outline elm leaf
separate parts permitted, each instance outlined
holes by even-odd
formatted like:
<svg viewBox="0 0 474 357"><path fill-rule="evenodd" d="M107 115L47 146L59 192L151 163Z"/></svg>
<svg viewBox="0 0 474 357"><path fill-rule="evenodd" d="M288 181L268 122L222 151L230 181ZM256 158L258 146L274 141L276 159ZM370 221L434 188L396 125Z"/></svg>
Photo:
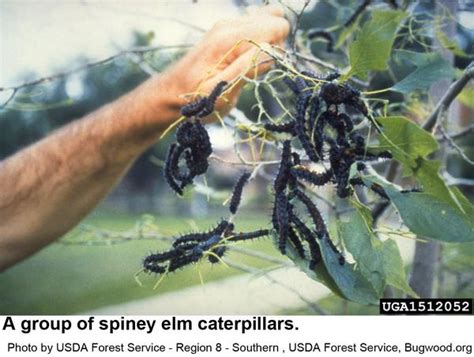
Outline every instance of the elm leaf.
<svg viewBox="0 0 474 357"><path fill-rule="evenodd" d="M346 248L351 254L362 274L369 280L381 296L387 284L413 296L417 296L408 284L403 262L397 245L393 240L389 239L382 242L375 234L372 229L372 218L369 209L357 202L353 202L356 209L349 222L340 223L340 236L343 241Z"/></svg>
<svg viewBox="0 0 474 357"><path fill-rule="evenodd" d="M438 149L438 144L431 134L427 132L414 123L404 117L397 116L391 117L379 117L375 119L382 127L382 132L379 136L379 144L378 149L383 150L389 150L393 155L394 159L401 163L406 177L412 174L417 165L416 159L420 158L424 158L431 153Z"/></svg>
<svg viewBox="0 0 474 357"><path fill-rule="evenodd" d="M371 175L363 178L367 183L374 182L383 186L392 203L396 208L399 213L401 218L410 231L419 236L450 243L461 243L474 242L474 218L472 205L461 195L459 191L453 191L448 188L450 194L457 198L457 202L451 202L437 192L429 189L425 192L401 192L398 187L388 182L379 176Z"/></svg>
<svg viewBox="0 0 474 357"><path fill-rule="evenodd" d="M381 296L377 292L371 283L367 280L356 266L347 262L343 265L340 265L339 260L339 254L333 251L327 239L323 239L318 241L325 267L332 278L345 298L354 302L366 305L371 304L377 304Z"/></svg>
<svg viewBox="0 0 474 357"><path fill-rule="evenodd" d="M450 63L449 63L438 54L431 56L422 64L418 66L418 68L403 79L394 85L391 89L395 91L407 94L417 90L426 90L434 83L442 79L452 77L454 74L454 70Z"/></svg>
<svg viewBox="0 0 474 357"><path fill-rule="evenodd" d="M366 79L368 72L373 70L380 71L387 69L387 62L390 56L397 29L403 19L407 16L406 12L398 10L376 10L372 12L371 19L365 23L356 36L356 40L349 45L349 58L351 67L347 76L354 75Z"/></svg>

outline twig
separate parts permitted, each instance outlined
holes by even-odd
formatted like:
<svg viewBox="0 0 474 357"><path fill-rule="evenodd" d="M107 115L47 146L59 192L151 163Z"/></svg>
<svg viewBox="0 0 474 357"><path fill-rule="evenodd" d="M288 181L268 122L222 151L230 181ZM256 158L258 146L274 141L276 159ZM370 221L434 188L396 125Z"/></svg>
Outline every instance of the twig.
<svg viewBox="0 0 474 357"><path fill-rule="evenodd" d="M296 57L304 61L318 65L328 69L332 71L336 71L339 69L338 68L330 63L324 61L314 56L307 55L300 53L295 53Z"/></svg>
<svg viewBox="0 0 474 357"><path fill-rule="evenodd" d="M32 80L19 85L13 86L0 87L0 92L7 91L12 91L11 95L0 107L0 109L6 106L13 98L18 91L23 88L40 84L42 83L51 81L68 76L75 73L108 63L122 56L134 54L136 55L160 50L175 49L179 49L191 47L191 45L184 44L184 45L155 46L149 46L137 47L121 51L115 54L103 59L85 64L68 71L62 72Z"/></svg>
<svg viewBox="0 0 474 357"><path fill-rule="evenodd" d="M449 135L450 139L454 140L458 140L463 138L466 136L473 135L474 133L474 125L472 125L455 134Z"/></svg>
<svg viewBox="0 0 474 357"><path fill-rule="evenodd" d="M444 173L443 174L443 178L445 179L448 186L456 186L460 185L467 186L474 186L474 179L460 178L454 177L447 172L446 172Z"/></svg>
<svg viewBox="0 0 474 357"><path fill-rule="evenodd" d="M474 76L474 62L471 62L467 67L464 72L461 78L454 82L453 82L439 102L434 110L426 121L423 125L422 128L430 132L434 127L436 123L438 117L442 108L449 108L449 107L453 101L459 94L467 84Z"/></svg>
<svg viewBox="0 0 474 357"><path fill-rule="evenodd" d="M295 53L295 55L297 58L306 62L315 64L335 72L339 70L337 67L314 56L306 55L299 52ZM359 79L355 77L352 77L348 80L350 81L364 88L365 88L369 87L369 83L366 82Z"/></svg>
<svg viewBox="0 0 474 357"><path fill-rule="evenodd" d="M230 250L238 252L245 255L254 257L270 262L286 266L292 266L294 265L287 260L286 260L274 257L260 252L240 247L236 246L229 246Z"/></svg>
<svg viewBox="0 0 474 357"><path fill-rule="evenodd" d="M371 0L364 0L357 8L350 18L345 22L343 26L346 27L350 26L362 13L370 4L371 2Z"/></svg>
<svg viewBox="0 0 474 357"><path fill-rule="evenodd" d="M110 40L114 47L118 51L122 51L123 49L114 39L109 29L104 22L99 19L91 10L88 3L84 0L80 3L86 7L86 11L88 11L90 15L95 21L98 27L100 27L102 31L108 33ZM135 53L130 53L125 56L138 65L143 72L149 76L151 76L158 72L144 60L143 55L139 55Z"/></svg>
<svg viewBox="0 0 474 357"><path fill-rule="evenodd" d="M272 161L258 161L252 162L254 161L248 161L244 163L240 161L233 161L227 160L215 154L210 154L212 155L208 158L211 160L222 163L234 166L249 166L253 167L257 165L276 165L280 163L281 162L276 160Z"/></svg>
<svg viewBox="0 0 474 357"><path fill-rule="evenodd" d="M458 152L458 153L464 161L471 165L474 165L474 161L470 159L460 147L456 144L452 138L448 135L447 134L442 126L439 126L438 129L443 137L454 150Z"/></svg>
<svg viewBox="0 0 474 357"><path fill-rule="evenodd" d="M296 38L298 29L300 24L301 18L303 14L310 2L310 0L305 0L305 2L302 7L301 11L297 14L293 9L293 13L294 13L296 17L294 23L292 27L292 33L291 33L289 41L293 56L296 54L297 50L297 43Z"/></svg>

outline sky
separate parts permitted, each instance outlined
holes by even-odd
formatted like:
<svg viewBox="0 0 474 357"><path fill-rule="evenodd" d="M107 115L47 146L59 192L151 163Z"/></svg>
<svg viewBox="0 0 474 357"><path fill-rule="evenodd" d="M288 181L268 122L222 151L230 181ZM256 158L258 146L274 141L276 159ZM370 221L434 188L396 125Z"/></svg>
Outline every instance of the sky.
<svg viewBox="0 0 474 357"><path fill-rule="evenodd" d="M102 59L130 46L131 34L134 29L145 32L151 31L155 33L155 44L171 45L195 42L201 33L175 21L180 20L206 29L223 16L231 16L238 13L238 8L229 0L199 0L197 4L190 0L147 0L143 1L121 0L114 1L82 0L0 0L0 86L14 85L21 82L21 74L29 71L44 76L68 68L79 55L95 60Z"/></svg>

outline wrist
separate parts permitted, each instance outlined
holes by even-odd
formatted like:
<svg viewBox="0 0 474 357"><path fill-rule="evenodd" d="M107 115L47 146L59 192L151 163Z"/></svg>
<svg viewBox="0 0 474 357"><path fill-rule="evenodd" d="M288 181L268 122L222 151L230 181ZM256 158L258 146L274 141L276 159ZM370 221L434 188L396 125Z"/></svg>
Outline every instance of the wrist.
<svg viewBox="0 0 474 357"><path fill-rule="evenodd" d="M181 116L180 111L181 107L186 103L182 96L184 92L181 88L179 82L172 72L166 71L152 77L146 82L144 84L142 89L144 94L148 99L146 105L149 109L149 120L155 125L158 130L163 131L176 121Z"/></svg>

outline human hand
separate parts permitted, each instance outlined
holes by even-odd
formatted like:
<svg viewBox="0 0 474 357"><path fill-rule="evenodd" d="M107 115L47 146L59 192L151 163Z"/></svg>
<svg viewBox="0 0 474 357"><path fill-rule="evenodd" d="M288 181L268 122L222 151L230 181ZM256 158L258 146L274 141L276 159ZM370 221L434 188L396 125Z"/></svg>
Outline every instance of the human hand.
<svg viewBox="0 0 474 357"><path fill-rule="evenodd" d="M168 92L181 98L181 106L189 101L184 99L183 95L191 93L206 95L221 81L231 82L237 79L231 90L227 91L224 96L226 100L218 100L215 109L221 113L227 112L236 102L240 91L245 82L242 77L254 77L263 73L269 69L272 64L271 58L261 50L259 46L267 49L272 45L282 46L289 32L289 22L283 18L283 11L281 7L272 6L248 8L246 15L230 19L218 21L199 43L176 64L165 73L171 81Z"/></svg>

